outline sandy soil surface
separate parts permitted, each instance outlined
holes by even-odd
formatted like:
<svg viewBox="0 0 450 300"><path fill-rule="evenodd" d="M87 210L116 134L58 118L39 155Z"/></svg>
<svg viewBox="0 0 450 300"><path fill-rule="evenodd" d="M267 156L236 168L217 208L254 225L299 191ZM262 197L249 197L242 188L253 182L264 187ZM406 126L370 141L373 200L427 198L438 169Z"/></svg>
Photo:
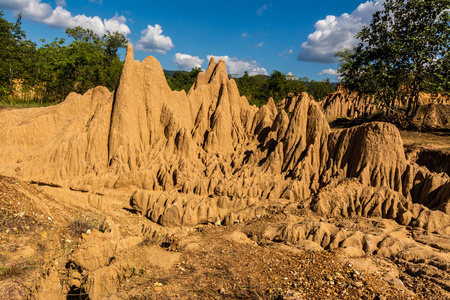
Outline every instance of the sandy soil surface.
<svg viewBox="0 0 450 300"><path fill-rule="evenodd" d="M409 147L413 146L445 151L450 151L450 132L426 132L404 131L400 131L401 136L405 147Z"/></svg>

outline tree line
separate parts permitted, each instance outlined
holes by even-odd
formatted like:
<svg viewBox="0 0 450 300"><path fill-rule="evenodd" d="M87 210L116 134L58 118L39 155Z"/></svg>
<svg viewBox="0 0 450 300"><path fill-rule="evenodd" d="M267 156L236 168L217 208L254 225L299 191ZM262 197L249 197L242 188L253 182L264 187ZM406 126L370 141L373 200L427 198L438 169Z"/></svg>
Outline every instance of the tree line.
<svg viewBox="0 0 450 300"><path fill-rule="evenodd" d="M315 100L319 101L326 95L335 91L334 85L327 79L323 81L318 81L310 80L305 77L298 79L290 79L281 72L274 70L270 76L259 75L250 76L246 71L242 77L237 77L233 75L228 75L234 79L238 87L241 96L246 96L250 103L259 107L267 103L268 100L271 96L277 104L281 100L289 93L298 94L306 92L313 96ZM173 72L169 71L165 71L167 81L172 90L184 90L188 92L195 80L198 74L202 70L199 68L194 68L189 72L177 71Z"/></svg>
<svg viewBox="0 0 450 300"><path fill-rule="evenodd" d="M79 27L66 29L66 34L73 40L68 44L64 38L56 38L51 42L40 40L42 44L39 46L26 38L26 34L21 27L21 14L14 23L5 20L3 12L0 12L0 100L9 104L24 102L54 103L63 101L70 92L84 93L89 89L100 85L104 86L112 91L117 85L123 65L118 53L119 48L126 46L127 40L123 35L117 32L109 32L102 36L97 35L91 30Z"/></svg>

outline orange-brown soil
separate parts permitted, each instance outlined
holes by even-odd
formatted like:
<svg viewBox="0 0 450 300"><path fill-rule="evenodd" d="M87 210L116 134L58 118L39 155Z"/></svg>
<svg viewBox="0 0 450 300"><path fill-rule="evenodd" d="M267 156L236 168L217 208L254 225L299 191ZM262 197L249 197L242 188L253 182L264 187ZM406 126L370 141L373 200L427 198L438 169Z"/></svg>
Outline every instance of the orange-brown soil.
<svg viewBox="0 0 450 300"><path fill-rule="evenodd" d="M31 297L50 299L88 299L86 288L92 276L102 276L101 299L338 299L445 299L449 294L438 284L414 275L407 264L396 264L388 259L375 256L354 256L340 249L321 251L313 246L300 248L292 244L270 239L270 228L306 216L302 210L274 214L245 223L228 226L203 225L192 228L167 230L131 212L125 197L110 195L108 204L102 206L101 214L90 199L93 195L56 188L32 185L13 178L0 176L0 200L2 208L2 216L0 252L2 256L0 290L5 299L23 299ZM114 239L122 246L110 253L104 245L106 240L111 240L111 227L103 233L93 228L90 234L70 232L75 220L99 220L104 220L119 230ZM42 274L59 274L52 280L50 275L43 281ZM365 223L364 219L355 219L356 223ZM96 245L100 247L103 251L96 251ZM101 263L101 259L107 259L108 263ZM91 289L91 299L96 296ZM83 251L92 252L80 256Z"/></svg>
<svg viewBox="0 0 450 300"><path fill-rule="evenodd" d="M83 95L71 93L65 101L52 107L0 110L0 231L1 243L0 294L12 299L170 299L241 298L260 299L448 299L450 294L450 176L420 162L427 156L406 144L406 154L401 133L393 124L374 122L332 131L320 106L308 94L288 95L277 108L272 100L260 108L250 105L245 97L240 97L235 81L228 78L225 63L211 60L207 71L200 73L189 92L175 92L168 86L161 66L155 57L136 62L129 45L118 89L113 94L103 87L90 90Z"/></svg>

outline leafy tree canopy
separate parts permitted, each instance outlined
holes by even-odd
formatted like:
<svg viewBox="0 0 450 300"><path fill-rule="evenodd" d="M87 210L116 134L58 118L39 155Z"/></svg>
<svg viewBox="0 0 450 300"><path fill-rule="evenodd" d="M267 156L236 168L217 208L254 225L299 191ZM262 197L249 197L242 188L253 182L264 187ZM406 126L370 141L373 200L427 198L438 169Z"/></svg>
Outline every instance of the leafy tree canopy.
<svg viewBox="0 0 450 300"><path fill-rule="evenodd" d="M397 106L396 99L403 98L407 101L406 114L411 117L417 112L419 93L423 91L439 93L450 91L449 53L450 37L450 19L449 14L450 0L386 0L383 5L384 9L375 13L369 27L364 27L356 36L360 42L357 46L337 53L340 58L339 71L344 81L349 87L364 93L373 95L387 107L392 109Z"/></svg>
<svg viewBox="0 0 450 300"><path fill-rule="evenodd" d="M172 90L177 90L179 91L184 90L188 92L195 81L195 78L196 80L198 74L202 71L201 68L193 68L190 72L176 71L170 76L166 72L165 76L168 83Z"/></svg>
<svg viewBox="0 0 450 300"><path fill-rule="evenodd" d="M117 32L109 32L102 36L97 35L93 31L79 27L66 29L66 34L74 40L68 45L65 39L55 39L51 43L41 40L43 45L39 47L34 43L26 39L25 33L21 28L21 14L15 23L8 22L4 17L3 12L0 12L0 101L12 103L18 101L61 102L72 91L83 93L93 87L101 85L113 90L118 82L123 64L118 53L118 49L126 46L127 40L123 35Z"/></svg>

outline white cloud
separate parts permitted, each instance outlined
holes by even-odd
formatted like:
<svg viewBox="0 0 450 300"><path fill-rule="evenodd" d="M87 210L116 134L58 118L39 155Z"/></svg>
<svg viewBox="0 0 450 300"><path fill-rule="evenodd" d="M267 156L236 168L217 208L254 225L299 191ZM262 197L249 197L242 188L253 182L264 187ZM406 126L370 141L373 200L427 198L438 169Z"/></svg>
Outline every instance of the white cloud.
<svg viewBox="0 0 450 300"><path fill-rule="evenodd" d="M103 2L103 0L89 0L89 2L94 3L100 4L100 6Z"/></svg>
<svg viewBox="0 0 450 300"><path fill-rule="evenodd" d="M127 19L123 16L121 16L116 13L114 17L108 20L104 19L104 23L106 31L112 32L116 32L116 31L125 35L130 34L131 32L128 26L125 24Z"/></svg>
<svg viewBox="0 0 450 300"><path fill-rule="evenodd" d="M55 0L55 4L58 6L62 6L63 7L67 6L66 0Z"/></svg>
<svg viewBox="0 0 450 300"><path fill-rule="evenodd" d="M323 70L317 75L327 75L336 76L338 75L338 71L335 69L330 68L328 69Z"/></svg>
<svg viewBox="0 0 450 300"><path fill-rule="evenodd" d="M253 76L259 74L265 75L269 75L266 69L258 66L257 61L250 61L240 60L236 57L222 56L211 55L207 55L208 62L213 56L216 61L220 60L224 60L226 64L227 70L229 74L237 74L237 76L241 76L247 71L249 75Z"/></svg>
<svg viewBox="0 0 450 300"><path fill-rule="evenodd" d="M0 3L0 9L9 9L18 12L22 12L25 18L38 22L46 24L50 26L63 28L80 26L86 29L91 29L97 34L102 35L109 31L117 31L125 36L131 33L130 29L126 24L126 17L116 15L110 19L102 19L97 16L92 17L84 15L85 14L72 16L71 12L62 7L65 2L64 0L55 1L59 4L54 10L49 3L42 3L41 0L2 0Z"/></svg>
<svg viewBox="0 0 450 300"><path fill-rule="evenodd" d="M16 12L23 12L24 16L32 20L36 21L41 20L51 14L53 8L49 4L45 3L41 3L41 0L4 0L0 2L0 8L4 9L8 9L12 10Z"/></svg>
<svg viewBox="0 0 450 300"><path fill-rule="evenodd" d="M289 72L288 71L287 76L293 76L293 73L291 72Z"/></svg>
<svg viewBox="0 0 450 300"><path fill-rule="evenodd" d="M247 38L248 34L249 33L245 32L244 33L243 32L241 36L245 38L246 36Z"/></svg>
<svg viewBox="0 0 450 300"><path fill-rule="evenodd" d="M141 31L141 37L137 43L136 50L151 52L157 52L165 55L167 51L171 50L174 46L170 37L162 35L163 30L159 24L155 24L155 26L148 25L147 28Z"/></svg>
<svg viewBox="0 0 450 300"><path fill-rule="evenodd" d="M205 59L201 59L197 56L193 56L186 54L176 53L173 59L173 60L175 64L179 69L189 71L195 68L201 67Z"/></svg>
<svg viewBox="0 0 450 300"><path fill-rule="evenodd" d="M382 9L382 4L385 0L372 0L361 4L350 14L345 13L338 17L329 14L325 19L317 21L314 26L316 31L308 35L308 40L302 43L298 60L302 61L326 63L337 62L338 58L334 57L334 53L345 48L352 48L357 42L355 35L361 30L364 25L369 25L374 12Z"/></svg>
<svg viewBox="0 0 450 300"><path fill-rule="evenodd" d="M263 12L268 9L266 8L269 7L265 4L255 12L260 16L262 16Z"/></svg>
<svg viewBox="0 0 450 300"><path fill-rule="evenodd" d="M283 51L279 53L278 52L278 56L282 57L286 59L289 59L289 56L294 52L294 48L292 47L293 48L288 48Z"/></svg>
<svg viewBox="0 0 450 300"><path fill-rule="evenodd" d="M261 42L254 47L259 48L260 48L264 46L264 42Z"/></svg>

